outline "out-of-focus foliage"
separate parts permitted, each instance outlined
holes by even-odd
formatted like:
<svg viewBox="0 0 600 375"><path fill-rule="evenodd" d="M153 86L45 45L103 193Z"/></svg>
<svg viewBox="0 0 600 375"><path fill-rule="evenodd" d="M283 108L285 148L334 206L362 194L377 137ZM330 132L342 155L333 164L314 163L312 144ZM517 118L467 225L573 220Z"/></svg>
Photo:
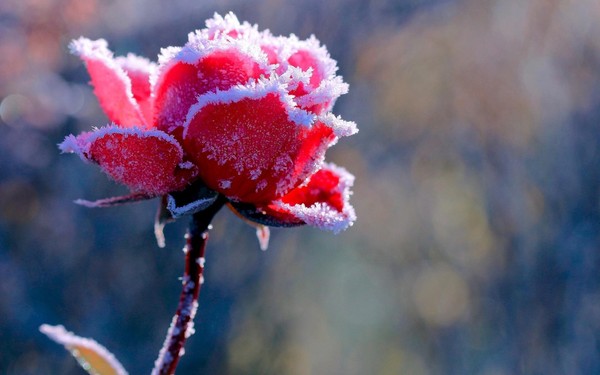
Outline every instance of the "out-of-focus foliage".
<svg viewBox="0 0 600 375"><path fill-rule="evenodd" d="M74 198L96 199L125 193L121 188L72 156L59 156L55 145L64 137L107 122L94 99L84 67L65 50L69 40L78 36L105 37L118 53L130 51L154 58L162 45L183 45L187 33L215 12L235 11L238 17L271 29L276 34L317 35L337 60L351 89L336 105L338 114L359 124L360 134L333 148L328 156L357 175L353 201L359 218L353 228L336 237L310 228L273 230L269 251L260 252L253 231L225 212L218 215L208 248L206 284L202 288L195 335L190 339L178 373L249 374L512 374L516 373L587 374L600 373L600 22L600 5L596 0L330 1L133 1L5 0L0 3L0 339L0 374L82 373L75 363L37 331L40 323L61 324L105 344L133 374L148 372L161 344L178 299L185 219L167 228L167 249L159 249L153 241L152 224L156 201L97 211L73 205Z"/></svg>

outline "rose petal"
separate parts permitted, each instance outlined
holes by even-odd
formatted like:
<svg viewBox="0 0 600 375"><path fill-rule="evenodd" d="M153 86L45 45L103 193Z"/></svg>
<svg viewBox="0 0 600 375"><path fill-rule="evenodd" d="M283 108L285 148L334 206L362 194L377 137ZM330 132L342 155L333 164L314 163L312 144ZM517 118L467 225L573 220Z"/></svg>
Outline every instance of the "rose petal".
<svg viewBox="0 0 600 375"><path fill-rule="evenodd" d="M135 128L122 129L116 126L108 126L91 133L85 133L79 137L69 136L60 146L63 151L77 152L82 158L98 163L103 171L116 181L128 186L133 192L145 193L156 196L184 188L197 174L197 170L191 162L183 163L183 151L177 141L171 136L156 130L145 131Z"/></svg>
<svg viewBox="0 0 600 375"><path fill-rule="evenodd" d="M311 71L311 77L308 85L300 85L292 94L296 96L300 96L304 95L320 86L322 80L333 78L337 69L337 64L329 55L325 47L320 45L319 41L313 36L306 40L299 40L295 35L291 35L286 42L290 46L291 54L287 58L287 62L292 66L301 68L304 71Z"/></svg>
<svg viewBox="0 0 600 375"><path fill-rule="evenodd" d="M204 37L208 37L210 39L214 39L226 36L233 38L240 38L247 37L251 34L258 34L257 25L251 25L247 22L240 23L234 13L230 12L223 17L216 13L214 14L213 18L206 21L206 29L196 32L196 36L200 34Z"/></svg>
<svg viewBox="0 0 600 375"><path fill-rule="evenodd" d="M337 137L341 137L350 136L358 133L358 129L356 123L351 121L346 121L335 115L331 113L327 113L318 117L318 121L330 128Z"/></svg>
<svg viewBox="0 0 600 375"><path fill-rule="evenodd" d="M128 76L131 82L132 88L132 94L139 107L141 112L144 117L146 124L153 124L153 103L154 99L152 93L151 77L156 74L157 66L147 59L129 53L126 57L117 57L115 60Z"/></svg>
<svg viewBox="0 0 600 375"><path fill-rule="evenodd" d="M190 158L199 166L202 179L207 185L234 200L253 203L267 203L282 196L310 175L320 163L327 147L335 138L331 129L321 124L311 125L315 117L309 113L297 108L286 92L284 84L275 80L261 80L257 84L244 87L238 86L227 91L203 95L191 109L185 127L183 145Z"/></svg>
<svg viewBox="0 0 600 375"><path fill-rule="evenodd" d="M156 122L158 129L171 133L178 127L184 124L189 108L196 102L199 95L218 90L226 90L238 84L244 84L261 76L266 73L266 57L257 45L237 40L197 40L193 39L180 50L165 50L171 57L162 57L163 62L160 71L155 93L156 97L155 104Z"/></svg>
<svg viewBox="0 0 600 375"><path fill-rule="evenodd" d="M331 110L337 98L348 92L348 84L344 83L341 77L337 76L335 78L323 80L318 87L304 95L297 97L295 100L298 106L313 113L318 114Z"/></svg>
<svg viewBox="0 0 600 375"><path fill-rule="evenodd" d="M348 201L351 194L350 189L353 185L354 177L344 169L331 164L327 164L314 174L306 184L291 191L279 200L263 208L266 215L276 217L283 221L296 219L313 226L338 233L352 225L356 218L355 211Z"/></svg>
<svg viewBox="0 0 600 375"><path fill-rule="evenodd" d="M151 128L151 123L147 122L132 92L132 81L125 71L113 57L112 53L107 47L107 42L102 39L94 41L84 38L79 38L70 44L71 51L83 60L91 77L91 81L101 106L111 121L123 127L141 126L145 128Z"/></svg>

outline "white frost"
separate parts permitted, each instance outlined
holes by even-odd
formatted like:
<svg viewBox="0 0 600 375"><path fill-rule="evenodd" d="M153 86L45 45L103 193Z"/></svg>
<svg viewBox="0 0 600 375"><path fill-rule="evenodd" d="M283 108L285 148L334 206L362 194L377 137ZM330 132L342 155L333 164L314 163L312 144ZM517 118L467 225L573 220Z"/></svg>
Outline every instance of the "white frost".
<svg viewBox="0 0 600 375"><path fill-rule="evenodd" d="M224 179L219 181L219 188L224 189L229 189L231 186L232 181Z"/></svg>
<svg viewBox="0 0 600 375"><path fill-rule="evenodd" d="M355 122L343 120L342 118L331 113L327 113L318 117L319 121L332 129L334 133L337 137L348 136L355 134L359 131Z"/></svg>

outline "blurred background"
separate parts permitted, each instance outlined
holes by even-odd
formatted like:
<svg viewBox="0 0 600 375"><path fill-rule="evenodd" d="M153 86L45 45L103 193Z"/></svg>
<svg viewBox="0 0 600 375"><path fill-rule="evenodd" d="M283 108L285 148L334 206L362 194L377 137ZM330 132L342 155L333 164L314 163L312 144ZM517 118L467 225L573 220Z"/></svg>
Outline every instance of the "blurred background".
<svg viewBox="0 0 600 375"><path fill-rule="evenodd" d="M84 65L67 51L68 42L75 37L106 38L116 54L136 53L154 59L162 46L185 44L188 32L201 27L214 12L234 11L238 17L279 34L295 33L304 39L314 33L330 50L351 90L337 102L335 112L359 124L360 134L340 141L327 157L357 175L353 199L359 218L352 228L337 236L311 228L273 229L269 250L260 252L254 230L224 210L217 217L208 247L206 281L202 289L195 334L189 341L177 374L484 374L600 374L600 14L600 3L595 0L466 0L462 1L390 0L358 1L326 0L194 1L2 0L0 12L0 374L84 374L67 352L37 332L40 323L61 324L81 335L94 338L114 352L132 375L150 372L179 298L186 219L166 227L167 249L157 248L152 230L156 201L106 209L87 209L72 203L76 198L97 199L127 193L98 170L72 155L60 155L56 145L67 135L107 123L92 92Z"/></svg>

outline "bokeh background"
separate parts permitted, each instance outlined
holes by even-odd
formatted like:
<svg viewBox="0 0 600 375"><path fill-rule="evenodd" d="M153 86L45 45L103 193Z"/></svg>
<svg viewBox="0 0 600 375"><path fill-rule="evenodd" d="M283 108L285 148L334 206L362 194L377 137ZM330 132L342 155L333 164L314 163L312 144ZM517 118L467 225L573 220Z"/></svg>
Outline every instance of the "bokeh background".
<svg viewBox="0 0 600 375"><path fill-rule="evenodd" d="M156 247L152 227L157 201L95 211L71 203L76 198L97 199L127 192L107 179L96 167L84 164L75 155L59 155L56 145L64 136L107 123L91 90L83 63L67 52L68 41L81 35L106 38L117 55L132 52L154 58L163 46L185 44L187 33L202 26L214 12L234 11L238 17L279 34L316 35L330 50L351 90L337 102L336 113L359 124L360 134L343 140L328 153L328 158L356 174L353 202L359 215L356 224L338 237L312 228L273 229L269 251L260 252L253 230L225 210L217 217L208 248L206 281L202 290L195 334L188 343L178 374L485 374L600 374L600 3L595 0L470 0L459 1L391 0L358 1L324 0L199 1L1 0L0 11L0 374L84 374L68 354L37 331L41 323L61 324L83 336L93 337L113 351L132 374L149 373L179 298L185 220L167 226L167 249Z"/></svg>

